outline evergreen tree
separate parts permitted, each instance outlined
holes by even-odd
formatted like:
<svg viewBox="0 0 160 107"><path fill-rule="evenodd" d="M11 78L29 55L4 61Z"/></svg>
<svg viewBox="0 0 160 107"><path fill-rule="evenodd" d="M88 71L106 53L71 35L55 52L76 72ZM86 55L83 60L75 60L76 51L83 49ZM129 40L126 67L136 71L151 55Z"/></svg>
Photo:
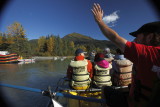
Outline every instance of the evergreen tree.
<svg viewBox="0 0 160 107"><path fill-rule="evenodd" d="M62 39L58 36L57 40L58 42L58 47L59 45L58 50L58 56L63 56L63 43Z"/></svg>
<svg viewBox="0 0 160 107"><path fill-rule="evenodd" d="M0 50L3 51L7 50L9 46L9 44L7 42L7 38L6 33L2 33L1 36L2 34L1 39Z"/></svg>
<svg viewBox="0 0 160 107"><path fill-rule="evenodd" d="M63 42L63 54L64 56L68 56L69 55L68 50L69 50L68 47L68 41L62 40Z"/></svg>
<svg viewBox="0 0 160 107"><path fill-rule="evenodd" d="M87 45L86 48L87 52L89 53L96 49L95 45L91 44L89 45Z"/></svg>
<svg viewBox="0 0 160 107"><path fill-rule="evenodd" d="M32 55L37 56L39 55L38 42L38 40L36 39L31 40L29 41L30 47L31 51L32 49L31 53Z"/></svg>
<svg viewBox="0 0 160 107"><path fill-rule="evenodd" d="M28 40L26 37L25 31L23 27L20 23L16 22L14 23L8 27L7 35L8 37L8 41L6 42L10 43L10 45L8 49L11 53L13 52L23 56L29 56L27 55L31 53L30 52Z"/></svg>
<svg viewBox="0 0 160 107"><path fill-rule="evenodd" d="M55 36L55 42L54 51L53 52L55 56L58 56L59 46L58 36Z"/></svg>

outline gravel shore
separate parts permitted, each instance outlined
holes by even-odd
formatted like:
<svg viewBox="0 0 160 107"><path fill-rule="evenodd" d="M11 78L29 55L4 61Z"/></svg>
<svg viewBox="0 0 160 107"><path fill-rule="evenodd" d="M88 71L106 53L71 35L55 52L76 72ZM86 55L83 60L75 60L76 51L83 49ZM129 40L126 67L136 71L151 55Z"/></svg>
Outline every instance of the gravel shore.
<svg viewBox="0 0 160 107"><path fill-rule="evenodd" d="M75 56L53 56L55 57L48 56L50 57L46 56L35 56L31 58L34 58L36 60L42 60L55 59L68 58L73 58Z"/></svg>

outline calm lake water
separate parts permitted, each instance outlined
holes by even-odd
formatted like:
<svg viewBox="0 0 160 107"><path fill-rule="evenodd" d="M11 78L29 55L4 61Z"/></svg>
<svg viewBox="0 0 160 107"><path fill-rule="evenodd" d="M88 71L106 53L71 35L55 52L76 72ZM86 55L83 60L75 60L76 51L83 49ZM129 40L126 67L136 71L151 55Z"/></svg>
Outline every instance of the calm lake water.
<svg viewBox="0 0 160 107"><path fill-rule="evenodd" d="M56 86L56 84L60 78L66 76L66 70L71 59L66 59L62 61L60 60L53 61L55 60L38 60L34 62L36 63L22 64L0 64L0 79L1 83L28 87L35 88L43 90L47 90L48 86L51 86L53 91ZM43 96L43 95L39 93L22 90L11 88L5 87L1 87L2 92L4 95L4 100L7 101L10 106L11 107L45 107L49 100L49 97Z"/></svg>

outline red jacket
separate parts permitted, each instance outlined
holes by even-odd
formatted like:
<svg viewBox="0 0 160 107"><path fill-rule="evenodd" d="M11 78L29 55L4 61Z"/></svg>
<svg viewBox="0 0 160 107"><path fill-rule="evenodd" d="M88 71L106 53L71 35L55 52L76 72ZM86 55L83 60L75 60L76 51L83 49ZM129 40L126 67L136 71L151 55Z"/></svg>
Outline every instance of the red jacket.
<svg viewBox="0 0 160 107"><path fill-rule="evenodd" d="M88 60L87 59L88 62L87 69L90 74L90 78L92 78L93 74L92 63ZM70 80L72 78L72 74L73 70L71 66L68 66L67 72L67 76ZM75 61L84 60L84 56L79 55L81 56L76 56L74 59Z"/></svg>
<svg viewBox="0 0 160 107"><path fill-rule="evenodd" d="M127 41L124 53L125 57L132 61L134 64L136 68L135 72L133 72L132 81L130 92L130 96L132 97L136 94L134 94L135 86L135 81L139 80L141 83L143 85L151 89L153 88L155 81L157 77L157 75L156 73L152 71L153 66L160 66L160 47L158 46L156 47L152 46L148 46ZM147 91L143 89L142 92L142 94L146 95L148 97L150 96L151 92L150 93Z"/></svg>

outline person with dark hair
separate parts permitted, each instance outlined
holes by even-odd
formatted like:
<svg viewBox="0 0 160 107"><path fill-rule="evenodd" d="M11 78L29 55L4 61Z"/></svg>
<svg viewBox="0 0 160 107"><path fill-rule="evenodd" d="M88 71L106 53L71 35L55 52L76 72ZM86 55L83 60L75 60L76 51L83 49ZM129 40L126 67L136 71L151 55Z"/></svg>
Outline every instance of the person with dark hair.
<svg viewBox="0 0 160 107"><path fill-rule="evenodd" d="M84 51L81 49L77 49L75 52L75 58L72 60L71 61L68 67L67 72L67 76L71 81L70 80L70 85L73 89L80 90L85 90L89 88L90 86L92 75L93 75L92 64L89 60L85 59Z"/></svg>
<svg viewBox="0 0 160 107"><path fill-rule="evenodd" d="M98 87L96 88L101 88L103 86L110 86L112 85L110 73L110 70L112 67L111 63L110 65L109 62L104 59L104 54L100 53L97 53L95 56L94 62L93 77L93 86Z"/></svg>
<svg viewBox="0 0 160 107"><path fill-rule="evenodd" d="M117 47L116 52L114 59L118 60L122 60L126 59L124 56L123 52L118 48Z"/></svg>
<svg viewBox="0 0 160 107"><path fill-rule="evenodd" d="M118 47L116 50L116 54L113 61L112 62L113 69L112 70L112 74L113 72L112 77L112 81L114 86L128 86L131 82L132 69L133 63L129 60L125 58L123 53Z"/></svg>
<svg viewBox="0 0 160 107"><path fill-rule="evenodd" d="M89 60L92 62L94 62L94 58L96 53L96 51L92 50L94 51L90 52L87 58Z"/></svg>
<svg viewBox="0 0 160 107"><path fill-rule="evenodd" d="M156 90L160 90L159 83L160 85L160 83L159 79L157 75L160 71L157 69L152 70L154 69L152 68L159 68L160 66L160 21L152 22L145 24L136 31L129 34L135 37L134 42L131 42L122 37L116 32L112 29L106 25L102 19L104 13L99 4L94 4L92 11L92 12L94 16L95 20L99 26L99 27L104 35L110 40L123 52L125 57L131 61L133 62L135 70L134 71L132 77L132 81L129 93L129 97L128 102L129 100L129 106L139 106L137 107L144 106L160 106L160 98L158 98L159 94L160 93ZM126 102L126 105L122 105L124 106L128 106ZM115 101L113 105L116 103ZM158 92L157 94L154 93ZM109 105L112 106L112 104Z"/></svg>

